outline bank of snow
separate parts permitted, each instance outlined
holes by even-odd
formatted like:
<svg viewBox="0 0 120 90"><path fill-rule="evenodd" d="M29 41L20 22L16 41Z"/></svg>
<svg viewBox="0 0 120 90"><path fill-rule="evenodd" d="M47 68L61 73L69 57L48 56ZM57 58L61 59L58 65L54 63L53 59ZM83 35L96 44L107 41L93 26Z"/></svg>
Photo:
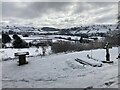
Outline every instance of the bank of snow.
<svg viewBox="0 0 120 90"><path fill-rule="evenodd" d="M17 49L11 48L3 49L5 48L0 49L0 54L3 60L8 60L16 57L15 56L14 54L18 52L29 52L29 56L35 56L42 55L42 48L41 47L37 48L35 47L31 47L31 48ZM46 49L46 55L50 54L51 52L51 47L49 46L44 48Z"/></svg>
<svg viewBox="0 0 120 90"><path fill-rule="evenodd" d="M111 50L110 48L111 60L115 61L114 62L114 64L103 64L103 66L101 67L92 67L87 65L85 66L75 61L75 58L79 58L84 57L84 59L87 59L86 55L91 53L91 51L74 52L66 54L66 53L50 55L51 56L46 56L41 58L40 56L35 57L31 57L27 58L27 59L29 63L26 65L21 66L17 66L17 59L12 61L11 60L5 61L2 62L3 66L3 76L2 80L3 82L2 84L3 88L85 88L89 87L98 88L105 88L109 87L116 88L118 87L118 61L116 58L118 54L118 48L112 48ZM100 61L105 60L105 50L103 49L99 49L97 50L93 50L93 57L99 60Z"/></svg>

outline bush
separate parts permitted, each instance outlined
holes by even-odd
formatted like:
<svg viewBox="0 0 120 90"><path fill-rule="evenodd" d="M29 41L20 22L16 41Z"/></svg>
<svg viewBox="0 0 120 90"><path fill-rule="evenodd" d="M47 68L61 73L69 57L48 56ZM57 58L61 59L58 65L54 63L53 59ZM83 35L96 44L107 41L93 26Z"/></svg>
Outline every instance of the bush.
<svg viewBox="0 0 120 90"><path fill-rule="evenodd" d="M81 46L83 45L79 43L66 42L64 41L60 41L53 43L53 45L51 47L52 51L55 53L63 52L72 51L78 51L82 50Z"/></svg>
<svg viewBox="0 0 120 90"><path fill-rule="evenodd" d="M29 35L28 34L24 34L21 36L25 37L29 37Z"/></svg>
<svg viewBox="0 0 120 90"><path fill-rule="evenodd" d="M52 52L55 53L68 52L75 51L79 51L88 50L102 48L104 47L104 43L100 42L96 42L84 43L80 43L79 41L77 42L71 42L63 41L59 41L54 43L53 44L51 47Z"/></svg>
<svg viewBox="0 0 120 90"><path fill-rule="evenodd" d="M2 31L2 43L6 44L7 43L11 42L11 38L9 37L8 33L3 33Z"/></svg>
<svg viewBox="0 0 120 90"><path fill-rule="evenodd" d="M28 48L28 43L27 43L23 40L16 34L14 34L13 37L14 40L13 45L14 48Z"/></svg>

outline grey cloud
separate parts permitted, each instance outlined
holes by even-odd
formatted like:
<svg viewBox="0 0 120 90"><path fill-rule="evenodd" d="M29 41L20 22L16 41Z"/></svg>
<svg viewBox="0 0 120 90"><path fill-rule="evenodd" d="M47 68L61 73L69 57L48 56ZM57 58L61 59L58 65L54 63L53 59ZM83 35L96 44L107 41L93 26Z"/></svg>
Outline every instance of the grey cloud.
<svg viewBox="0 0 120 90"><path fill-rule="evenodd" d="M77 25L76 24L80 25L81 22L89 23L93 21L95 21L92 23L101 23L110 22L115 19L114 13L112 16L112 14L108 16L105 15L107 11L108 12L113 12L116 7L115 8L111 8L111 6L116 5L117 5L116 3L104 2L71 2L25 2L23 3L27 5L26 6L21 8L22 7L18 7L16 2L4 2L2 5L2 14L4 18L16 18L13 20L22 19L24 20L22 21L26 21L26 19L32 21L29 23L35 23L34 20L42 25L44 25L48 23L50 26L50 24L56 26L61 26L59 25L66 26L71 26L73 24ZM96 20L94 20L88 21L90 17L94 18L94 17L98 16L99 17L101 14L102 16L101 18L96 18ZM48 19L48 20L41 16L45 16L50 19ZM72 14L69 14L67 17L67 13L71 12L72 10ZM73 7L74 8L70 9L72 5ZM42 19L43 21L43 22L41 21ZM100 9L101 8L103 9ZM54 16L51 16L52 15ZM88 20L87 19L88 17Z"/></svg>
<svg viewBox="0 0 120 90"><path fill-rule="evenodd" d="M117 9L117 7L117 3L115 2L86 2L88 3L83 2L81 3L82 2L77 3L77 7L75 11L73 12L77 14L80 13L84 13L85 16L85 14L89 15L90 18L97 17L95 21L97 22L93 22L95 23L98 22L96 23L100 22L98 23L104 23L114 19L115 22L116 16L113 14L117 14L117 11L117 10L116 11L116 12L114 12L112 11L115 11L116 10L113 9ZM108 16L105 15L107 13L109 13L107 12L113 12L112 14ZM110 8L113 6L115 6L116 4L116 8ZM99 18L100 15L104 15L103 17Z"/></svg>
<svg viewBox="0 0 120 90"><path fill-rule="evenodd" d="M90 9L90 6L89 8L88 3L84 2L77 2L76 5L75 9L73 13L83 13L81 12L86 11Z"/></svg>
<svg viewBox="0 0 120 90"><path fill-rule="evenodd" d="M2 16L5 17L15 17L19 16L19 15L22 10L22 9L16 7L15 4L16 3L10 2L5 2L3 3L2 4Z"/></svg>
<svg viewBox="0 0 120 90"><path fill-rule="evenodd" d="M9 16L13 17L17 17L29 19L32 18L36 18L43 15L44 14L45 14L51 10L52 11L57 11L55 12L64 11L67 6L68 5L71 3L67 2L31 2L33 3L29 2L25 2L27 5L28 3L28 6L24 8L18 8L14 5L17 3L13 2L15 3L11 2L4 2L2 6L3 7L2 9L3 13L2 11L3 16L7 17L11 17Z"/></svg>
<svg viewBox="0 0 120 90"><path fill-rule="evenodd" d="M120 1L118 4L118 23L120 26Z"/></svg>
<svg viewBox="0 0 120 90"><path fill-rule="evenodd" d="M111 6L115 4L117 4L117 2L96 2L92 3L94 2L90 2L88 3L92 5L92 6L97 8L98 7L104 7Z"/></svg>
<svg viewBox="0 0 120 90"><path fill-rule="evenodd" d="M2 18L2 3L0 1L0 21Z"/></svg>
<svg viewBox="0 0 120 90"><path fill-rule="evenodd" d="M112 6L113 5L118 4L115 2L78 2L77 5L76 10L73 12L78 13L78 12L81 13L84 11L96 10L102 8L108 8Z"/></svg>
<svg viewBox="0 0 120 90"><path fill-rule="evenodd" d="M115 15L114 17L111 15L106 15L106 16L99 18L96 19L96 23L106 23L106 22L113 23L116 19L117 21L117 14L115 18ZM111 21L112 21L113 22L111 22Z"/></svg>

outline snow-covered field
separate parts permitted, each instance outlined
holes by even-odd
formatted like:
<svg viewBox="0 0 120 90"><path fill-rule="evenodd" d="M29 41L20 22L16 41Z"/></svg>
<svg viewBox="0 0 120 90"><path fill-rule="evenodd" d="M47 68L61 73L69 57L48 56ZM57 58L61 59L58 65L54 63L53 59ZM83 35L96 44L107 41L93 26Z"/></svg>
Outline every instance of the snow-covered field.
<svg viewBox="0 0 120 90"><path fill-rule="evenodd" d="M13 54L20 52L29 52L29 56L35 56L42 55L42 48L41 47L37 48L35 47L31 47L31 48L17 49L12 48L2 49L4 48L0 49L0 53L3 60L7 60L15 58L15 55ZM50 54L51 52L51 47L49 46L44 48L46 48L46 55Z"/></svg>
<svg viewBox="0 0 120 90"><path fill-rule="evenodd" d="M1 60L2 62L1 58L2 60L1 56L2 57L0 52L0 90L2 87L2 65ZM2 46L2 35L0 33L0 49Z"/></svg>
<svg viewBox="0 0 120 90"><path fill-rule="evenodd" d="M118 48L116 47L112 47L114 48L110 49L111 60L115 62L112 64L102 63L104 65L101 67L94 67L87 65L85 65L85 66L75 61L76 58L80 58L84 60L84 61L88 61L87 54L91 54L91 51L85 51L77 52L65 53L48 55L43 57L38 56L34 57L31 57L27 58L27 59L29 63L25 65L19 66L18 67L17 59L14 60L2 61L2 87L5 88L85 88L89 87L94 88L117 88L118 86L118 61L116 58L118 55ZM105 50L103 49L92 50L93 56L93 58L97 59L99 64L100 62L104 60L105 60ZM94 59L92 62L94 63Z"/></svg>

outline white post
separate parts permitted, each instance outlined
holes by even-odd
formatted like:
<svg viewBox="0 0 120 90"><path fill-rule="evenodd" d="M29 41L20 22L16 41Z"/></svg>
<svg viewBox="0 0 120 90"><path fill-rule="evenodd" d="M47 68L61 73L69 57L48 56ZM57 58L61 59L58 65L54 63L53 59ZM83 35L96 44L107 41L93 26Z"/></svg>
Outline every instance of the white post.
<svg viewBox="0 0 120 90"><path fill-rule="evenodd" d="M92 53L93 46L93 42L92 41L92 46L91 53L91 57L92 59L92 55L93 51Z"/></svg>
<svg viewBox="0 0 120 90"><path fill-rule="evenodd" d="M92 48L91 50L91 59L92 57Z"/></svg>

